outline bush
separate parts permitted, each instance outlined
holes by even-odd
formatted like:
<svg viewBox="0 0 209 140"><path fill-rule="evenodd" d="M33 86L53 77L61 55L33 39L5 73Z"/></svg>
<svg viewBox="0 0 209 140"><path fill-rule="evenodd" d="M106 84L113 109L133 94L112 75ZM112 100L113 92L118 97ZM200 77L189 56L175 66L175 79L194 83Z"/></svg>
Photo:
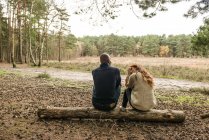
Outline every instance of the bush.
<svg viewBox="0 0 209 140"><path fill-rule="evenodd" d="M39 78L49 79L50 77L51 76L47 73L45 72L40 74L36 77Z"/></svg>

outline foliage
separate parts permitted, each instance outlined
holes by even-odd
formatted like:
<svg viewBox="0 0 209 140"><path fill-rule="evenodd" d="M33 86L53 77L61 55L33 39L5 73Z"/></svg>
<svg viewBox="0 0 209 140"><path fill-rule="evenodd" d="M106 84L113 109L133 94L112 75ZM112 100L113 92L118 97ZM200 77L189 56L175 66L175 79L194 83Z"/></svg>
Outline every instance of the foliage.
<svg viewBox="0 0 209 140"><path fill-rule="evenodd" d="M189 35L181 35L171 36L173 35L166 37L165 35L161 36L157 35L150 35L134 37L128 36L119 36L112 34L110 35L100 36L96 37L92 36L88 36L81 38L79 38L79 41L82 42L83 54L82 56L88 56L99 55L104 52L106 52L113 56L127 56L131 55L135 56L139 55L150 56L161 56L160 51L162 54L163 49L165 54L163 54L163 55L167 57L171 56L176 57L188 57L192 56L191 45L191 36ZM169 48L163 47L161 46L166 46Z"/></svg>
<svg viewBox="0 0 209 140"><path fill-rule="evenodd" d="M91 19L95 17L94 16L98 19L98 13L102 17L104 21L108 22L108 20L117 18L120 12L125 8L122 7L129 7L129 8L137 18L141 18L143 17L147 18L151 18L156 15L157 15L158 12L167 11L168 11L168 6L169 4L173 4L181 2L187 2L192 0L132 0L134 1L125 0L121 1L117 0L96 0L87 3L86 1L82 1L78 7L77 6L78 10L74 13L77 14L84 14L91 13ZM206 0L200 0L190 7L190 9L183 15L186 17L196 18L198 15L202 15L207 14L207 13L209 9L209 2Z"/></svg>
<svg viewBox="0 0 209 140"><path fill-rule="evenodd" d="M197 34L195 34L192 38L192 44L193 44L192 48L196 54L202 55L206 57L208 57L209 49L209 19L207 19L204 21L204 25L200 26L198 30Z"/></svg>
<svg viewBox="0 0 209 140"><path fill-rule="evenodd" d="M200 27L198 34L192 38L193 47L191 44L191 35L176 35L178 36L171 35L169 36L149 35L137 37L127 36L120 36L112 34L108 35L95 37L88 36L78 39L70 33L70 28L68 25L69 17L65 5L56 5L55 0L24 0L20 1L14 0L2 0L0 3L0 62L12 62L15 66L15 62L22 63L32 63L41 66L44 59L48 60L51 59L56 60L69 59L78 56L90 56L99 55L104 52L106 52L114 56L127 56L131 55L136 56L142 55L147 56L152 56L159 57L157 56L178 57L190 57L195 55L202 56L207 56L208 52L207 40L208 28L206 25ZM156 11L167 11L166 4L179 2L182 0L170 0L172 1L160 0L155 1L149 0L142 0L127 1L103 0L101 1L95 0L89 8L87 5L87 9L79 12L86 12L90 11L93 12L96 7L96 13L100 14L108 20L116 18L121 6L130 6L131 10L134 6L142 10L143 16L150 18L156 15ZM196 7L192 6L187 16L194 17L198 15L207 13L208 4L206 0L202 0L196 3ZM160 46L169 46L166 49ZM81 4L86 1L79 1ZM208 24L207 20L204 24ZM82 10L82 5L79 9Z"/></svg>
<svg viewBox="0 0 209 140"><path fill-rule="evenodd" d="M33 65L37 65L41 66L43 59L49 60L47 59L53 56L53 51L58 52L58 50L60 55L59 60L61 60L61 54L67 50L65 49L70 49L69 52L76 51L75 47L76 39L71 33L70 35L70 29L67 25L68 20L69 16L64 5L56 5L55 0L24 0L20 1L14 0L2 0L0 3L0 61L7 62L11 62L12 57L12 62L16 62L21 63L33 63ZM59 50L56 49L52 50L53 47L48 44L52 41L54 44L52 45L57 47L58 43ZM65 41L67 37L70 40ZM58 35L55 39L55 35ZM67 57L63 56L65 59ZM55 58L58 59L58 57Z"/></svg>
<svg viewBox="0 0 209 140"><path fill-rule="evenodd" d="M162 57L168 56L169 51L169 47L167 46L160 46L159 52L159 56Z"/></svg>

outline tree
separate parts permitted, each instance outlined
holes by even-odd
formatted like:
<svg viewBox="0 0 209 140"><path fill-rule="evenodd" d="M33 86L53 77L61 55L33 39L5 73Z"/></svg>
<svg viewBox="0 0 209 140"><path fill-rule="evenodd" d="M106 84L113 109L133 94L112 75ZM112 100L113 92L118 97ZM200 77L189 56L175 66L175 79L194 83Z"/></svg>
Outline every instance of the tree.
<svg viewBox="0 0 209 140"><path fill-rule="evenodd" d="M142 43L143 48L142 49L142 53L145 55L153 56L158 55L158 53L160 45L160 36L156 35L146 35L148 36L144 36L143 45Z"/></svg>
<svg viewBox="0 0 209 140"><path fill-rule="evenodd" d="M169 47L167 46L160 46L159 51L159 55L160 57L164 57L168 56L169 51Z"/></svg>
<svg viewBox="0 0 209 140"><path fill-rule="evenodd" d="M198 30L197 34L195 34L192 38L192 47L193 51L197 54L199 53L204 56L207 57L208 57L209 47L209 19L207 19L204 21L204 25L200 26Z"/></svg>
<svg viewBox="0 0 209 140"><path fill-rule="evenodd" d="M2 62L4 58L3 55L3 41L2 43L3 37L2 39L3 33L3 13L2 9L3 11L3 7L0 3L0 62Z"/></svg>
<svg viewBox="0 0 209 140"><path fill-rule="evenodd" d="M177 57L187 57L191 56L191 45L192 47L191 40L191 36L189 35L185 36L187 35L178 35L177 38L178 36L177 44L176 53Z"/></svg>
<svg viewBox="0 0 209 140"><path fill-rule="evenodd" d="M151 18L157 14L159 12L166 11L168 10L167 6L169 5L167 4L173 4L181 2L188 2L192 0L122 0L124 1L116 0L93 0L92 2L80 1L80 5L78 6L78 10L74 13L77 14L85 14L90 12L92 13L90 18L94 18L92 16L96 13L98 13L103 17L104 21L108 22L108 20L117 18L122 8L120 7L129 7L132 11L135 16L139 18L143 17L147 18ZM185 17L189 17L194 18L201 14L202 15L207 14L209 9L209 1L207 0L200 0L193 5L192 5L190 9L184 15ZM94 16L96 16L98 21L98 14Z"/></svg>
<svg viewBox="0 0 209 140"><path fill-rule="evenodd" d="M60 25L55 26L59 29L58 34L58 42L59 52L58 52L59 54L58 61L61 62L61 42L62 36L65 32L69 32L69 25L68 27L67 23L69 19L69 16L66 9L61 7L60 9L57 5L55 6L56 10L57 10L59 23L58 24Z"/></svg>

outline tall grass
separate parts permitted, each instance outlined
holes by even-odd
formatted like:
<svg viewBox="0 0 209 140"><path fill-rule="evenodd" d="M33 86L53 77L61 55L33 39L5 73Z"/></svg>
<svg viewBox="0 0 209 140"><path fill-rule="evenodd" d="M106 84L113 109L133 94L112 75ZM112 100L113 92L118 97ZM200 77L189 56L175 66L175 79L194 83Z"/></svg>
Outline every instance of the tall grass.
<svg viewBox="0 0 209 140"><path fill-rule="evenodd" d="M196 81L205 82L209 82L209 69L203 69L186 67L178 66L164 65L161 65L157 66L143 66L155 77L160 78L179 79L189 80ZM45 66L62 69L74 71L77 71L90 72L94 69L99 66L99 63L67 63L61 62L63 63L58 63L54 62L56 63L51 63L45 64ZM127 64L116 64L112 66L119 67L121 74L126 74L126 73L128 66Z"/></svg>

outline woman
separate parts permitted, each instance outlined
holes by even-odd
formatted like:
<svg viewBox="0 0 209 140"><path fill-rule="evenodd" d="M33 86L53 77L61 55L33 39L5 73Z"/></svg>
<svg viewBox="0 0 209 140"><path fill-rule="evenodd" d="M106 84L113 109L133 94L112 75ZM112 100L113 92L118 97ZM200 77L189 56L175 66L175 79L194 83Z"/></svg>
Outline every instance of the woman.
<svg viewBox="0 0 209 140"><path fill-rule="evenodd" d="M125 111L128 101L132 107L138 110L145 111L147 111L153 108L156 104L156 99L153 92L154 82L153 78L142 66L132 65L131 65L128 70L128 75L126 79L125 84L127 88L125 91L123 98L123 100L121 110L124 111Z"/></svg>

